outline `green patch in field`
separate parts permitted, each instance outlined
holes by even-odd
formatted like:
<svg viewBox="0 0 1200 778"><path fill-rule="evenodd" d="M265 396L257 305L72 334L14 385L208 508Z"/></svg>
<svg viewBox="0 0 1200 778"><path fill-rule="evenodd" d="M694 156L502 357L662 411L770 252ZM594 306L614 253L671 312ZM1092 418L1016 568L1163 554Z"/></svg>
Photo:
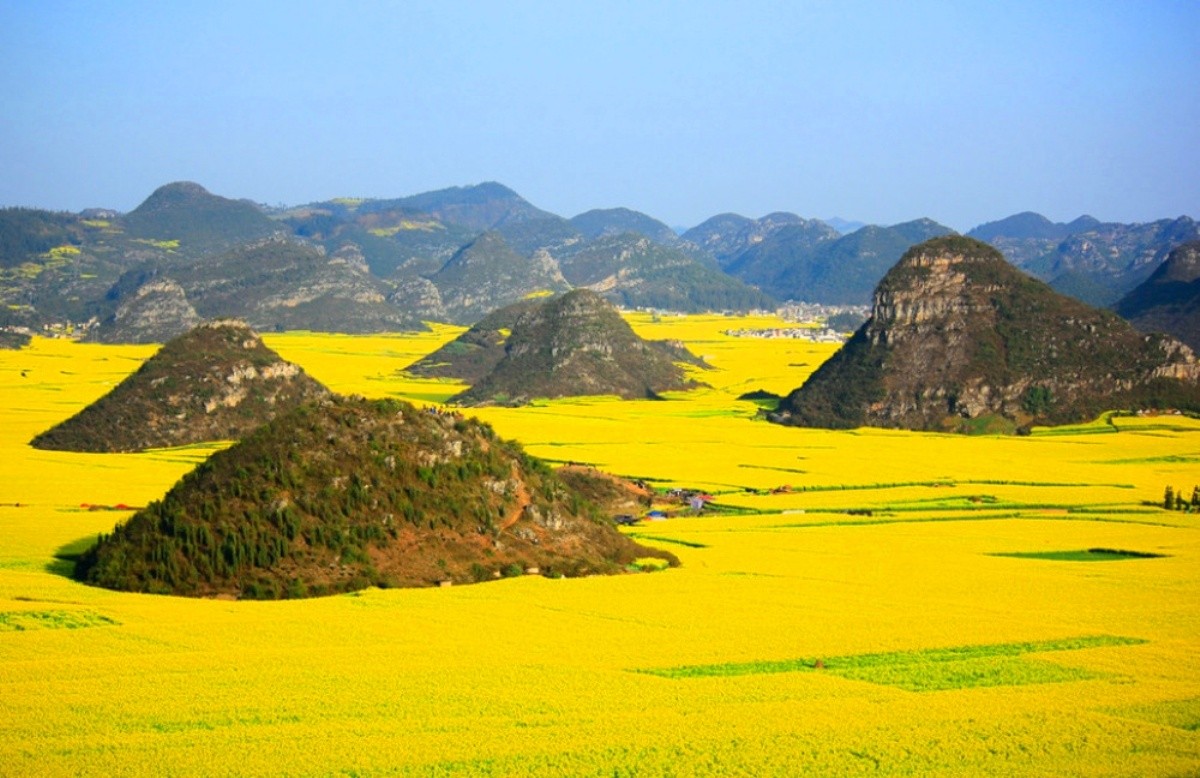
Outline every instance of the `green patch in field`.
<svg viewBox="0 0 1200 778"><path fill-rule="evenodd" d="M1108 711L1113 715L1141 720L1190 732L1200 732L1200 697L1180 700L1166 701L1150 705L1113 709Z"/></svg>
<svg viewBox="0 0 1200 778"><path fill-rule="evenodd" d="M120 625L116 620L92 611L53 610L41 611L0 611L0 632L41 630L48 629L74 629Z"/></svg>
<svg viewBox="0 0 1200 778"><path fill-rule="evenodd" d="M658 572L667 569L669 566L668 560L651 557L642 557L634 560L627 568L633 572Z"/></svg>
<svg viewBox="0 0 1200 778"><path fill-rule="evenodd" d="M1016 424L1011 420L998 414L991 414L974 418L957 420L955 427L956 431L968 435L1010 435L1016 432Z"/></svg>
<svg viewBox="0 0 1200 778"><path fill-rule="evenodd" d="M1115 636L1088 636L1069 639L840 656L638 669L637 672L675 679L756 675L792 672L826 672L846 679L863 681L918 692L994 686L1008 686L1053 683L1101 678L1108 675L1083 669L1066 667L1025 655L1103 647L1137 645L1147 642L1140 639Z"/></svg>
<svg viewBox="0 0 1200 778"><path fill-rule="evenodd" d="M874 666L836 670L837 674L844 678L891 686L913 692L921 692L983 687L1029 685L1094 679L1105 675L1077 668L1071 668L1040 660L1031 660L1018 657L1001 656L922 663Z"/></svg>
<svg viewBox="0 0 1200 778"><path fill-rule="evenodd" d="M1119 561L1133 559L1163 558L1167 555L1120 549L1096 548L1090 548L1081 550L1070 550L1027 552L999 552L988 555L990 556L1057 561L1089 562Z"/></svg>
<svg viewBox="0 0 1200 778"><path fill-rule="evenodd" d="M804 469L780 467L742 463L737 466L741 468L764 470L782 472L800 474L806 474L810 472Z"/></svg>
<svg viewBox="0 0 1200 778"><path fill-rule="evenodd" d="M1163 456L1106 460L1097 462L1097 464L1118 465L1166 464L1193 464L1200 463L1200 455L1165 455Z"/></svg>
<svg viewBox="0 0 1200 778"><path fill-rule="evenodd" d="M637 540L655 541L663 543L679 545L691 548L708 548L706 544L674 538L638 533L628 533L628 536Z"/></svg>

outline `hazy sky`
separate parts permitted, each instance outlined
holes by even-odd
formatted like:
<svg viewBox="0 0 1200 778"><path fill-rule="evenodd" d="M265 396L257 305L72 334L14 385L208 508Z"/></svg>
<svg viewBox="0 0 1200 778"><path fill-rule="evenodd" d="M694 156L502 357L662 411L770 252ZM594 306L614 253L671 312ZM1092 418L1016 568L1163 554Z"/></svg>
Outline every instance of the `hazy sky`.
<svg viewBox="0 0 1200 778"><path fill-rule="evenodd" d="M0 0L0 204L77 210L94 205L129 211L163 182L191 179L224 196L293 205L338 196L394 197L495 179L539 206L567 217L592 208L627 206L684 227L726 210L756 217L775 210L888 224L926 216L962 230L1027 209L1064 221L1086 212L1105 221L1142 221L1200 213L1200 2L727 2L265 2L79 2Z"/></svg>

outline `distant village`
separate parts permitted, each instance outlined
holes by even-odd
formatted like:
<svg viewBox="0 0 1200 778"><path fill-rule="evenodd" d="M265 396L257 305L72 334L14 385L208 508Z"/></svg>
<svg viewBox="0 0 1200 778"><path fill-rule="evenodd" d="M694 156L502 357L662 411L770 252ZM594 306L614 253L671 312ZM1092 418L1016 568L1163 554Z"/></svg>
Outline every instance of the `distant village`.
<svg viewBox="0 0 1200 778"><path fill-rule="evenodd" d="M800 302L788 302L777 311L778 316L788 322L796 322L799 326L733 329L726 330L724 334L735 337L775 339L786 338L822 343L841 343L847 340L851 332L869 316L869 306L834 305Z"/></svg>

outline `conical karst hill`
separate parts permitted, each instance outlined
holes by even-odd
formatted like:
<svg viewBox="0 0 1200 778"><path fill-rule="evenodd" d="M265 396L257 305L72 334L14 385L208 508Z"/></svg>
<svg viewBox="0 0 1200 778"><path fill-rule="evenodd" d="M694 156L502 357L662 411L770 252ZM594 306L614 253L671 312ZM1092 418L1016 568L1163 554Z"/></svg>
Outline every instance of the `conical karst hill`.
<svg viewBox="0 0 1200 778"><path fill-rule="evenodd" d="M326 395L328 391L296 365L286 361L267 346L253 330L237 320L205 323L170 341L114 389L72 417L35 437L30 444L37 448L89 452L127 452L219 440L235 440L302 402Z"/></svg>
<svg viewBox="0 0 1200 778"><path fill-rule="evenodd" d="M501 440L484 423L398 401L332 397L298 406L187 474L163 499L140 511L77 560L76 576L87 582L114 589L187 595L264 598L297 597L356 590L369 586L422 586L483 581L533 572L554 577L624 572L639 558L652 557L679 564L669 552L643 547L618 532L594 504L563 483L544 463L527 455L516 443Z"/></svg>
<svg viewBox="0 0 1200 778"><path fill-rule="evenodd" d="M512 330L521 316L544 304L545 299L537 298L523 301L506 306L490 313L452 341L406 368L406 372L423 377L438 378L451 378L473 384L489 375L505 356L505 345Z"/></svg>
<svg viewBox="0 0 1200 778"><path fill-rule="evenodd" d="M517 311L496 312L491 324L511 321L511 332L492 326L486 331L471 330L460 338L462 345L442 350L465 352L468 347L476 346L472 364L491 362L495 366L469 389L451 400L464 405L497 404L521 404L535 398L599 395L615 395L626 399L653 398L664 392L699 387L676 362L699 361L678 344L647 341L638 336L612 305L592 290L578 289ZM467 380L467 372L452 376Z"/></svg>
<svg viewBox="0 0 1200 778"><path fill-rule="evenodd" d="M1141 334L1119 317L1060 294L1008 264L996 249L973 239L955 236L931 239L910 249L876 287L872 316L844 347L783 401L771 420L786 424L838 428L865 426L965 432L1021 430L1032 424L1059 424L1089 420L1105 410L1169 408L1200 411L1200 367L1189 347L1167 336Z"/></svg>

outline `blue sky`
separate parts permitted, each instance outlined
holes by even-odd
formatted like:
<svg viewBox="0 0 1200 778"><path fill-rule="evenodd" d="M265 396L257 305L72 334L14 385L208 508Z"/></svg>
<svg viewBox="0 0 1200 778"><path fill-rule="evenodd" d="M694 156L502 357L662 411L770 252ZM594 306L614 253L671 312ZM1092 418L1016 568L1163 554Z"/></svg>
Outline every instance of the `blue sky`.
<svg viewBox="0 0 1200 778"><path fill-rule="evenodd" d="M685 227L727 210L755 217L776 210L889 224L926 216L961 230L1028 209L1062 221L1087 213L1103 220L1139 222L1200 212L1200 2L729 2L336 2L77 2L0 0L0 204L77 210L95 205L129 211L163 182L193 179L220 195L293 205L338 196L392 197L495 179L541 207L568 217L592 208L626 206Z"/></svg>

